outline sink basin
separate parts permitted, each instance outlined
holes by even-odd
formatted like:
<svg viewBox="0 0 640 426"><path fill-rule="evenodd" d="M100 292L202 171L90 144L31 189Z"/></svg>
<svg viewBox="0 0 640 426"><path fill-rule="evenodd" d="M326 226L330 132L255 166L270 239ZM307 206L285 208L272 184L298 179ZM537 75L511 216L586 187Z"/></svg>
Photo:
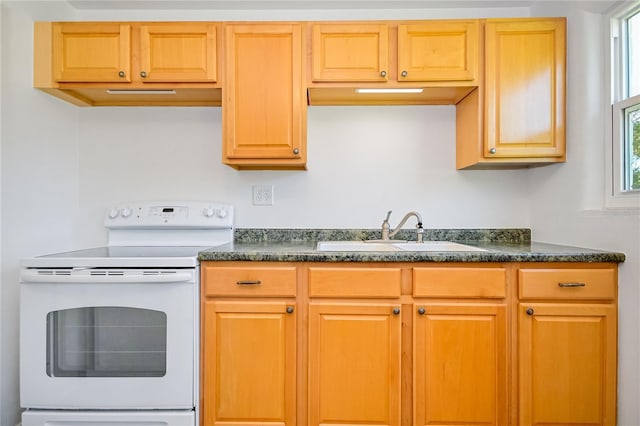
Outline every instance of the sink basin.
<svg viewBox="0 0 640 426"><path fill-rule="evenodd" d="M401 250L396 247L394 247L392 243L381 243L376 242L368 243L360 241L323 241L317 243L317 251L375 251L396 252Z"/></svg>
<svg viewBox="0 0 640 426"><path fill-rule="evenodd" d="M407 243L397 243L392 245L404 251L429 251L444 252L457 251L487 251L484 249L459 243L444 241L426 241L422 243L409 242Z"/></svg>
<svg viewBox="0 0 640 426"><path fill-rule="evenodd" d="M422 243L408 242L373 242L351 241L323 241L317 243L317 251L342 251L347 252L351 251L362 252L394 252L411 251L444 252L483 251L487 250L458 243L445 241L426 241Z"/></svg>

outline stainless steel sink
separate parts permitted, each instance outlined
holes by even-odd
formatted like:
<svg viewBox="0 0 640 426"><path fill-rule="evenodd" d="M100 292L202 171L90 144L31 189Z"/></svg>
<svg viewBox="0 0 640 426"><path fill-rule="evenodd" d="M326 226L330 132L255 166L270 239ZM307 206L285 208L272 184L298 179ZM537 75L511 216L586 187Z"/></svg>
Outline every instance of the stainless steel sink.
<svg viewBox="0 0 640 426"><path fill-rule="evenodd" d="M458 243L446 241L426 241L422 243L410 242L389 242L335 241L322 241L317 243L317 251L368 252L401 252L405 251L450 252L479 251L486 251L485 249Z"/></svg>

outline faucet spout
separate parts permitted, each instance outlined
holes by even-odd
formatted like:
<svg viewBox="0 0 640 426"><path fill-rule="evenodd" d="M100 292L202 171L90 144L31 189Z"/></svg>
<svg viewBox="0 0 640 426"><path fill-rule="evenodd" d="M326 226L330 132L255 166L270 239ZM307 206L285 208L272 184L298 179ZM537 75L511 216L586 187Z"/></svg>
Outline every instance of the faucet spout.
<svg viewBox="0 0 640 426"><path fill-rule="evenodd" d="M403 218L398 225L395 230L391 231L390 229L389 220L391 213L391 211L389 211L386 218L383 222L382 227L382 240L388 240L394 237L402 228L408 219L413 216L417 219L417 242L421 243L423 240L424 230L421 215L415 211L411 211L406 214Z"/></svg>

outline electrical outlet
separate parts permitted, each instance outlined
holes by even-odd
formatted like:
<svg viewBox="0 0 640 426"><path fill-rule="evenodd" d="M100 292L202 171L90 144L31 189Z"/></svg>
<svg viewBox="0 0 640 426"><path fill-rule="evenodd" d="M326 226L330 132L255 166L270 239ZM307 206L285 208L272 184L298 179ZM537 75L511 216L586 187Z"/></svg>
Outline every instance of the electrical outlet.
<svg viewBox="0 0 640 426"><path fill-rule="evenodd" d="M252 185L252 197L253 205L273 205L274 203L273 185Z"/></svg>

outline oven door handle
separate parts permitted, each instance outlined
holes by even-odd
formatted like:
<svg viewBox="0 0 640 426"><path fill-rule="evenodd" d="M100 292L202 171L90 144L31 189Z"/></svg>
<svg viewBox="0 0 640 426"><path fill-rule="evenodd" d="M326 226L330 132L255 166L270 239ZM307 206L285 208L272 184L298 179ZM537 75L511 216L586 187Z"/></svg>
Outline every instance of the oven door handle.
<svg viewBox="0 0 640 426"><path fill-rule="evenodd" d="M89 273L62 275L39 274L37 270L31 269L21 271L20 278L23 283L77 283L81 284L104 283L124 283L128 284L149 283L194 283L194 275L190 272L179 272L168 274L150 274L146 275L141 273L126 273L122 275L97 274L93 275Z"/></svg>

